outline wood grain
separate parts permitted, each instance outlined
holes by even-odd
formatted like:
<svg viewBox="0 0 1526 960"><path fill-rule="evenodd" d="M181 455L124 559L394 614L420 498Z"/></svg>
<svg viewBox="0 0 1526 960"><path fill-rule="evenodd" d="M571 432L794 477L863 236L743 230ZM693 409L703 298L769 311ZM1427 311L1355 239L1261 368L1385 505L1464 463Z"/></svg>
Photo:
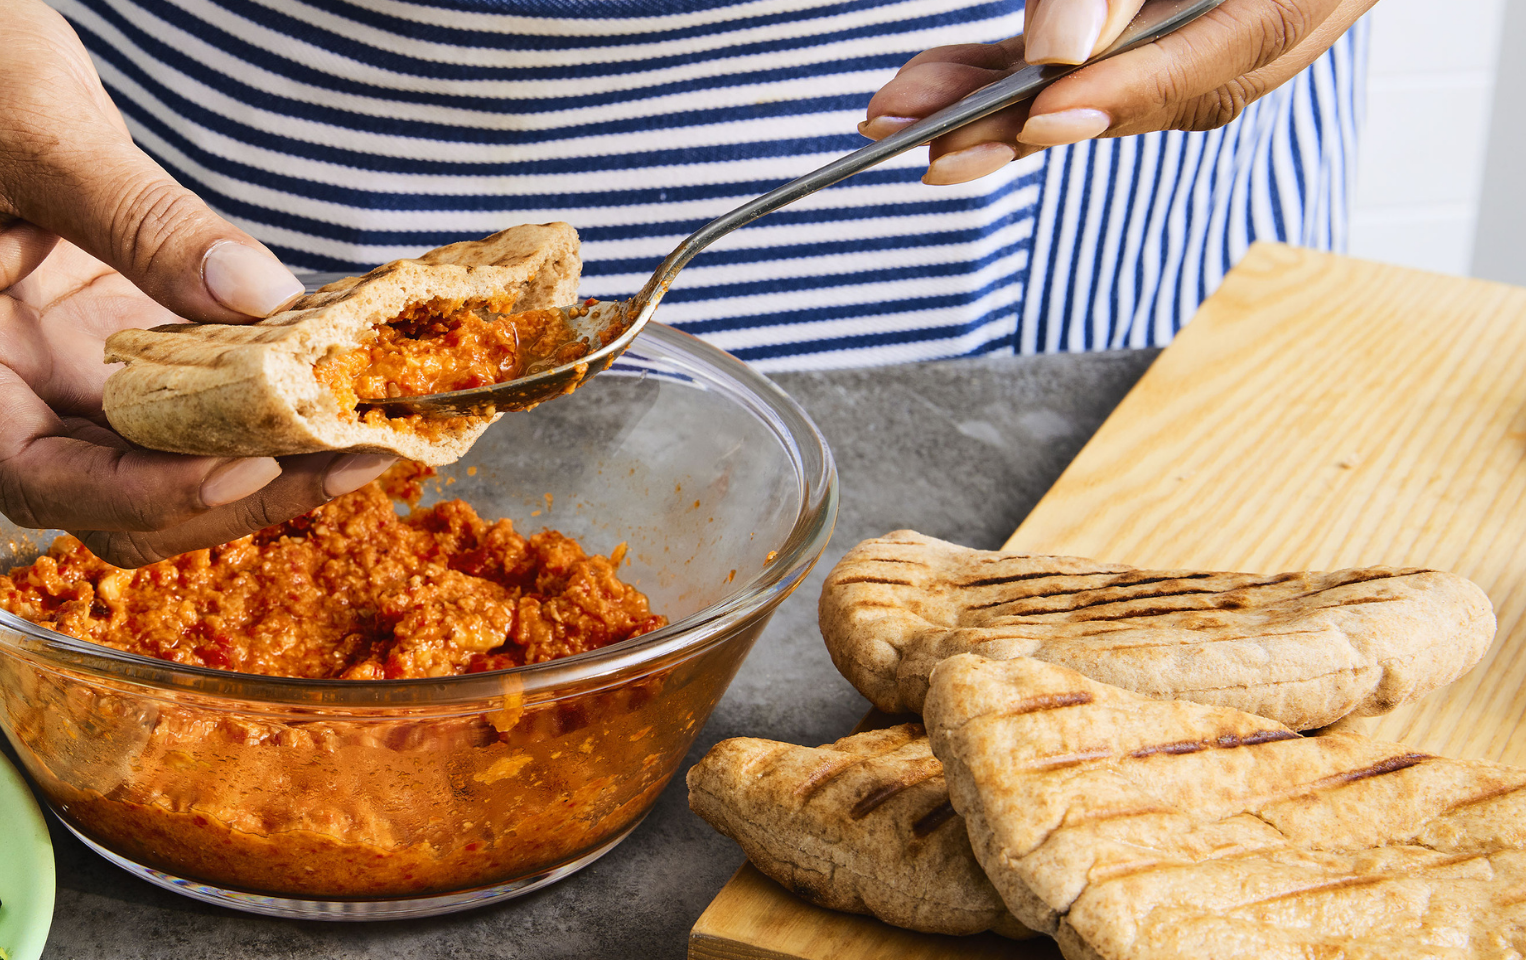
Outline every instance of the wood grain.
<svg viewBox="0 0 1526 960"><path fill-rule="evenodd" d="M1383 564L1435 567L1478 581L1494 602L1501 629L1487 658L1461 680L1407 708L1366 724L1370 734L1449 756L1526 763L1526 620L1526 290L1480 281L1449 278L1280 246L1258 244L1140 381L1008 542L1007 549L1039 553L1067 553L1147 566L1274 572Z"/></svg>
<svg viewBox="0 0 1526 960"><path fill-rule="evenodd" d="M875 919L817 908L800 900L745 863L702 915L690 934L689 951L690 960L932 960L952 957L961 960L1062 960L1057 947L1049 940L1013 941L989 933L964 938L920 933L894 928Z"/></svg>
<svg viewBox="0 0 1526 960"><path fill-rule="evenodd" d="M1488 591L1500 620L1499 636L1484 662L1448 688L1384 718L1357 722L1366 732L1440 754L1526 764L1526 435L1526 290L1368 263L1276 245L1255 246L1092 439L1007 543L1008 550L1079 555L1145 566L1273 572L1382 564L1434 567L1467 575ZM894 957L1059 957L1048 941L1017 944L996 938L929 937L809 906L745 865L700 918L691 937L690 956L716 960L876 960Z"/></svg>

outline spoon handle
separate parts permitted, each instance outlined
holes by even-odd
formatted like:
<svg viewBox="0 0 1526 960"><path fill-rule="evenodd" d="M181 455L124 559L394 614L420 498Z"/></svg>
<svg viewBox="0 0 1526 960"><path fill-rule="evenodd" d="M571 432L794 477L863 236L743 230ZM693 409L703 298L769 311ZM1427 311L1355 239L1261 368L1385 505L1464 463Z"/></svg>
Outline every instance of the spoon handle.
<svg viewBox="0 0 1526 960"><path fill-rule="evenodd" d="M1087 65L1033 65L1025 64L1011 74L877 142L868 145L750 201L704 225L670 253L634 300L638 322L649 317L679 271L698 253L720 237L768 213L967 124L1032 97L1054 81ZM1148 0L1117 40L1088 63L1111 57L1151 42L1175 30L1220 4L1224 0Z"/></svg>

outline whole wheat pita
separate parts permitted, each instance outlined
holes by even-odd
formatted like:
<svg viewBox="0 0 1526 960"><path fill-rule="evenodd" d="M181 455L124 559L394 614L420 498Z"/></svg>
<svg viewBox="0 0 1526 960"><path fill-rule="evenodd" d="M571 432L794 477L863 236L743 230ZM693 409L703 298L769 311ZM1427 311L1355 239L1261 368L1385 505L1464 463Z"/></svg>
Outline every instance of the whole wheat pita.
<svg viewBox="0 0 1526 960"><path fill-rule="evenodd" d="M106 361L125 363L105 384L103 403L109 422L123 437L150 448L188 454L233 457L282 455L334 450L391 454L434 465L458 460L496 416L477 416L430 422L426 431L383 418L355 418L314 376L314 365L324 358L359 346L366 331L392 320L414 305L438 302L494 303L524 312L574 303L580 274L577 234L567 223L517 226L481 240L455 243L414 258L392 261L360 277L342 279L298 300L290 309L250 325L170 324L147 330L123 330L107 340Z"/></svg>
<svg viewBox="0 0 1526 960"><path fill-rule="evenodd" d="M1248 574L1142 570L1093 560L971 550L906 530L858 544L828 575L820 599L820 626L832 658L845 677L878 708L889 713L920 712L932 668L948 656L967 652L998 659L1026 656L1066 665L1088 676L1160 699L1185 699L1246 710L1304 730L1323 727L1348 714L1381 714L1450 682L1480 660L1494 636L1495 618L1487 595L1467 579L1436 571L1379 567L1323 573Z"/></svg>
<svg viewBox="0 0 1526 960"><path fill-rule="evenodd" d="M1184 957L1260 960L1519 956L1526 947L1526 771L1498 764L1447 760L1353 734L1301 737L1287 727L1241 711L1182 702L1156 701L1098 682L1060 666L1026 658L997 661L961 654L935 668L925 710L933 750L943 762L954 806L966 819L975 855L1013 913L1025 924L1053 935L1071 960L1163 960Z"/></svg>
<svg viewBox="0 0 1526 960"><path fill-rule="evenodd" d="M962 935L991 930L1016 939L1034 935L1012 917L974 859L962 820L952 810L939 765L920 724L906 724L854 735L816 749L748 737L719 742L687 775L690 808L722 833L736 841L759 870L805 900L830 909L875 916L891 924L925 932Z"/></svg>

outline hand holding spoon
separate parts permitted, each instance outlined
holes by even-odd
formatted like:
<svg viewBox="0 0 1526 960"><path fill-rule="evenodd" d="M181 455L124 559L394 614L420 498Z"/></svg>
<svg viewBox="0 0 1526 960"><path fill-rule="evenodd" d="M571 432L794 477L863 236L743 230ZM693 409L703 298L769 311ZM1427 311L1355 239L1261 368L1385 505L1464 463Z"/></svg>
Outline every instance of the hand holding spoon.
<svg viewBox="0 0 1526 960"><path fill-rule="evenodd" d="M390 417L417 413L428 417L446 417L487 412L523 410L573 390L592 375L606 369L630 344L649 320L681 269L698 253L724 235L772 211L963 126L1032 97L1053 82L1087 65L1020 65L1014 72L921 120L765 194L709 222L683 241L666 257L639 293L624 301L592 301L560 309L574 339L583 341L587 352L577 360L497 384L440 394L367 400L367 406L385 411ZM1224 0L1149 0L1113 44L1087 63L1112 57L1157 40L1218 6Z"/></svg>

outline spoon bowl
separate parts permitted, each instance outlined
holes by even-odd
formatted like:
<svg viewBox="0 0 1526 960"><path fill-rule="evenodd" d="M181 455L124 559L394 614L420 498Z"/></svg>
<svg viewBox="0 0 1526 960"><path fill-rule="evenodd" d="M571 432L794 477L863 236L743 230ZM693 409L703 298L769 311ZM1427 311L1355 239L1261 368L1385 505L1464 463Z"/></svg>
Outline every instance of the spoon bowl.
<svg viewBox="0 0 1526 960"><path fill-rule="evenodd" d="M557 308L571 333L567 344L580 342L586 351L577 359L544 369L532 365L523 376L495 384L445 393L362 400L361 410L380 409L390 418L416 414L431 418L490 415L495 412L527 411L546 401L573 391L589 377L606 369L630 345L644 324L631 323L628 301L606 301L590 300L578 305Z"/></svg>

